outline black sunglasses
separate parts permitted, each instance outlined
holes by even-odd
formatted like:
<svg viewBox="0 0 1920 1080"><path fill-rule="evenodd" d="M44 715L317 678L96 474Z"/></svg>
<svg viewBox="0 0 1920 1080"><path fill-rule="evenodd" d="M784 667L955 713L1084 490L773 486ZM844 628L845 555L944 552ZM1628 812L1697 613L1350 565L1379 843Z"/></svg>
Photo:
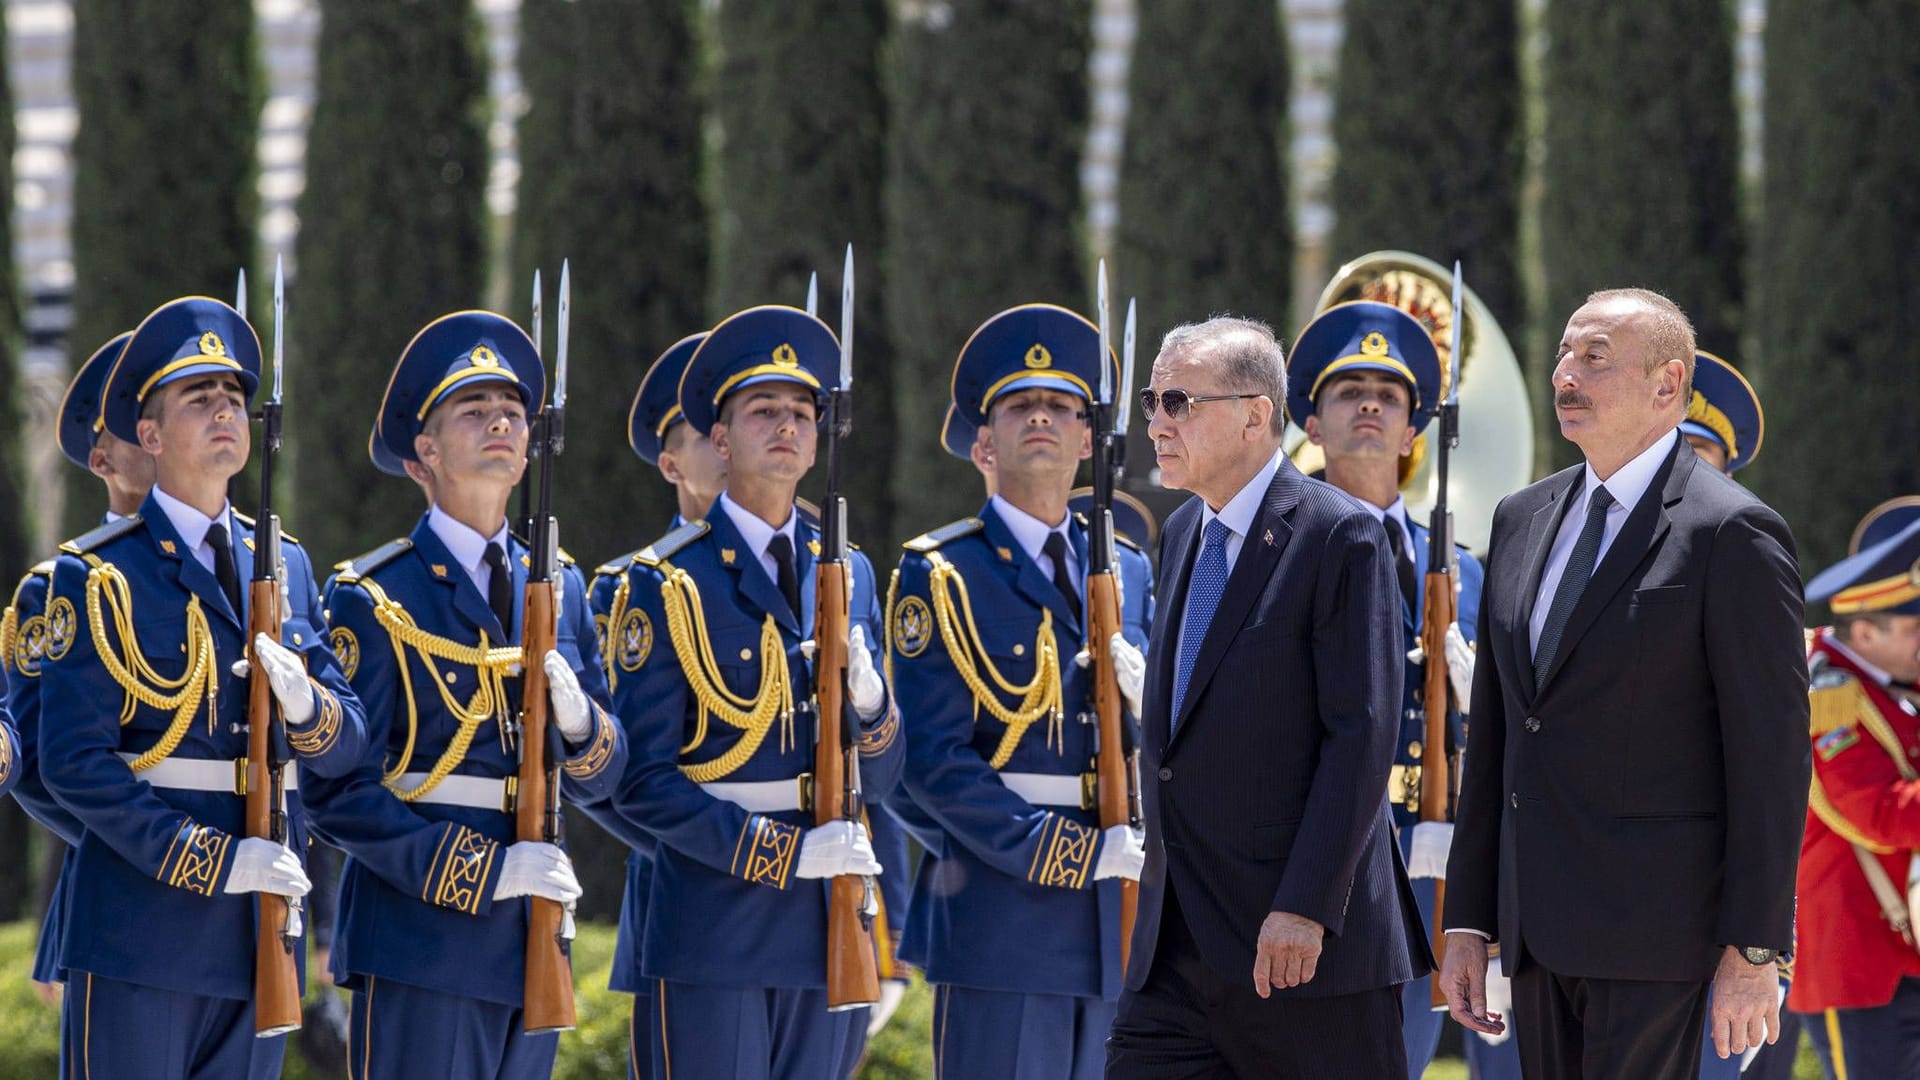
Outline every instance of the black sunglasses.
<svg viewBox="0 0 1920 1080"><path fill-rule="evenodd" d="M1250 393L1211 395L1193 395L1182 389L1172 388L1157 392L1148 387L1140 391L1139 400L1141 409L1146 418L1151 420L1162 405L1166 410L1168 419L1174 422L1182 422L1187 419L1194 404L1215 401L1261 398L1267 395Z"/></svg>

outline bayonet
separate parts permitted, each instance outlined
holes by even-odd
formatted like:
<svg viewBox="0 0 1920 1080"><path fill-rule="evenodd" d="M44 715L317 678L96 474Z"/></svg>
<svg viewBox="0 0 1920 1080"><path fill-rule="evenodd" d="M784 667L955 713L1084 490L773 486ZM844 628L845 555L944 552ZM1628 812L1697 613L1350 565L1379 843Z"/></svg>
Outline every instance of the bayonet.
<svg viewBox="0 0 1920 1080"><path fill-rule="evenodd" d="M818 273L810 271L805 306L806 313L817 317L818 311Z"/></svg>
<svg viewBox="0 0 1920 1080"><path fill-rule="evenodd" d="M844 391L850 391L852 380L852 357L854 322L854 294L855 284L853 247L850 242L846 248L844 259L840 340L841 358L839 386Z"/></svg>
<svg viewBox="0 0 1920 1080"><path fill-rule="evenodd" d="M238 270L234 307L244 321L247 317L248 311L246 271L244 267Z"/></svg>
<svg viewBox="0 0 1920 1080"><path fill-rule="evenodd" d="M1121 393L1115 402L1115 431L1123 441L1127 433L1132 410L1131 399L1135 369L1136 321L1136 300L1130 297L1123 332Z"/></svg>

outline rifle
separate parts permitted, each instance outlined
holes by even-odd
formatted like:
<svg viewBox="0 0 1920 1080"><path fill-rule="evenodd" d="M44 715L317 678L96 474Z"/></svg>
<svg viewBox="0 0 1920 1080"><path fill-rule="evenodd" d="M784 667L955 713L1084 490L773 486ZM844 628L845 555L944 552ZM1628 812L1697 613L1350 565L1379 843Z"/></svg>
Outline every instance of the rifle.
<svg viewBox="0 0 1920 1080"><path fill-rule="evenodd" d="M827 444L827 490L821 506L822 546L816 566L815 657L814 681L817 728L813 792L815 822L818 826L841 820L860 824L863 814L855 723L846 716L851 572L846 527L847 503L839 482L844 440L851 430L851 372L854 282L852 245L848 246L843 270L840 377L829 393L825 429ZM828 1009L835 1012L879 1001L878 961L874 941L873 905L875 885L870 876L847 874L832 878L829 892L826 961Z"/></svg>
<svg viewBox="0 0 1920 1080"><path fill-rule="evenodd" d="M515 805L516 840L558 844L563 840L558 769L564 754L557 727L549 723L548 683L543 660L557 642L557 615L554 581L558 571L557 523L552 513L553 461L563 450L570 316L570 272L563 260L560 285L555 378L550 406L538 412L529 435L530 452L539 457L538 511L532 520L530 570L523 601L522 693ZM576 1017L570 959L571 915L559 902L538 896L530 898L523 991L523 1027L530 1033L574 1029Z"/></svg>
<svg viewBox="0 0 1920 1080"><path fill-rule="evenodd" d="M248 711L248 750L244 770L244 834L286 844L288 834L284 803L284 769L291 756L283 721L271 690L271 683L252 646L258 634L279 642L281 635L280 583L281 529L273 507L274 463L282 442L282 405L284 285L277 259L274 292L273 378L271 396L261 407L262 447L254 568L249 587L246 655L250 664ZM301 902L278 894L259 891L256 902L254 1001L256 1037L269 1037L298 1029L303 1024L295 949L302 944ZM245 303L243 270L237 299Z"/></svg>
<svg viewBox="0 0 1920 1080"><path fill-rule="evenodd" d="M1122 376L1123 393L1117 408L1113 391L1106 268L1102 259L1098 268L1098 306L1100 383L1098 397L1090 406L1093 441L1093 510L1090 516L1089 566L1086 577L1087 639L1095 710L1098 718L1095 762L1098 813L1101 827L1139 825L1137 759L1108 642L1123 629L1116 577L1116 559L1111 508L1114 488L1123 467L1126 430L1130 410L1123 404L1131 386L1135 313L1130 301L1124 342L1126 368ZM1119 948L1123 973L1129 958L1138 905L1138 882L1124 879L1120 883L1121 899Z"/></svg>
<svg viewBox="0 0 1920 1080"><path fill-rule="evenodd" d="M1437 416L1439 428L1436 439L1436 494L1430 517L1428 567L1423 584L1423 615L1420 638L1425 660L1423 696L1425 749L1421 766L1419 821L1444 822L1451 820L1455 748L1449 718L1453 703L1445 654L1446 630L1458 619L1451 517L1447 498L1450 453L1459 441L1459 381L1464 311L1462 302L1463 284L1460 262L1454 263L1449 375ZM1436 879L1432 923L1428 931L1437 968L1445 953L1443 910L1445 881ZM1432 1002L1437 1008L1447 1004L1438 978L1432 980Z"/></svg>

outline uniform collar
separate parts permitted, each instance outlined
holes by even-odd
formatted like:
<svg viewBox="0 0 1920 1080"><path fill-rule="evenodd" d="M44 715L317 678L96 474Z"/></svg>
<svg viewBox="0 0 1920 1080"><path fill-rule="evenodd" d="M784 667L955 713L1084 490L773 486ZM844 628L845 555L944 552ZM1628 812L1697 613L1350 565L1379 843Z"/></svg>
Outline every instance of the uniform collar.
<svg viewBox="0 0 1920 1080"><path fill-rule="evenodd" d="M1207 525L1217 518L1235 534L1243 538L1248 535L1279 469L1284 452L1276 450L1271 459L1216 514L1201 500L1202 518L1199 524L1203 535Z"/></svg>
<svg viewBox="0 0 1920 1080"><path fill-rule="evenodd" d="M508 551L508 531L505 520L494 536L485 538L473 528L454 518L435 503L428 512L428 525L447 548L456 561L470 576L478 573L485 564L486 547L497 542L505 555Z"/></svg>
<svg viewBox="0 0 1920 1080"><path fill-rule="evenodd" d="M227 530L230 545L235 541L230 502L224 504L217 518L210 518L195 508L173 497L156 485L150 491L155 504L163 511L188 551L197 551L206 541L206 534L217 521Z"/></svg>
<svg viewBox="0 0 1920 1080"><path fill-rule="evenodd" d="M1073 550L1072 535L1069 527L1073 519L1071 514L1063 514L1060 524L1049 526L996 493L990 497L989 502L1015 540L1030 559L1037 562L1041 556L1048 536L1056 533L1061 536L1069 551Z"/></svg>
<svg viewBox="0 0 1920 1080"><path fill-rule="evenodd" d="M796 530L799 515L790 506L786 521L777 529L733 501L728 494L722 492L717 501L739 533L744 543L753 553L756 559L765 558L768 546L775 535L786 535L794 553L799 551Z"/></svg>
<svg viewBox="0 0 1920 1080"><path fill-rule="evenodd" d="M1892 677L1889 673L1867 661L1841 641L1830 627L1820 631L1820 641L1829 649L1843 658L1882 688L1889 686Z"/></svg>

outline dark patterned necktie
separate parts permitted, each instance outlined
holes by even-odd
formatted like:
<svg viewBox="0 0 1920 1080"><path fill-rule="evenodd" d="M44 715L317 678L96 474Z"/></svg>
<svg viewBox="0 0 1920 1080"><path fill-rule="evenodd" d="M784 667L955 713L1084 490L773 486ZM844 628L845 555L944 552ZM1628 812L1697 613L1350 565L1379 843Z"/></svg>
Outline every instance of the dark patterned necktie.
<svg viewBox="0 0 1920 1080"><path fill-rule="evenodd" d="M206 540L212 549L215 575L220 588L236 615L244 615L240 593L237 567L232 550L228 531L223 524L216 523L210 526L206 534Z"/></svg>
<svg viewBox="0 0 1920 1080"><path fill-rule="evenodd" d="M490 569L488 589L489 604L504 633L510 637L512 631L513 605L511 575L502 546L496 542L490 542L485 550L484 561Z"/></svg>
<svg viewBox="0 0 1920 1080"><path fill-rule="evenodd" d="M1593 490L1585 523L1555 591L1534 655L1534 669L1537 691L1542 687L1552 664L1569 616L1583 594L1597 562L1607 514L1614 499L1603 485Z"/></svg>

